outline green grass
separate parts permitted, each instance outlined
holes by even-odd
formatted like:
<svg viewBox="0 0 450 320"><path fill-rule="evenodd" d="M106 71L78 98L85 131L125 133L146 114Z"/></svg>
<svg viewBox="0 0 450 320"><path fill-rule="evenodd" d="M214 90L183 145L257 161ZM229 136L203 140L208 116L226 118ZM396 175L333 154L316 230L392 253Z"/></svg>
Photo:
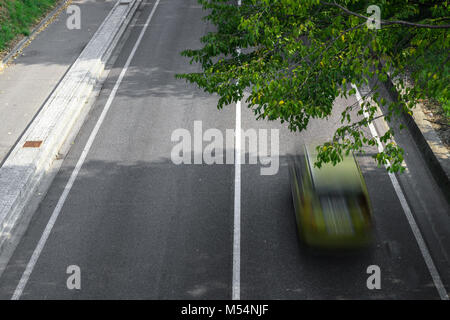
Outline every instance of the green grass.
<svg viewBox="0 0 450 320"><path fill-rule="evenodd" d="M30 33L30 28L38 22L59 0L0 0L0 51L7 49L7 48L17 36L21 35L28 36Z"/></svg>
<svg viewBox="0 0 450 320"><path fill-rule="evenodd" d="M447 99L443 97L438 99L439 103L441 104L446 117L449 119L450 119L450 100Z"/></svg>

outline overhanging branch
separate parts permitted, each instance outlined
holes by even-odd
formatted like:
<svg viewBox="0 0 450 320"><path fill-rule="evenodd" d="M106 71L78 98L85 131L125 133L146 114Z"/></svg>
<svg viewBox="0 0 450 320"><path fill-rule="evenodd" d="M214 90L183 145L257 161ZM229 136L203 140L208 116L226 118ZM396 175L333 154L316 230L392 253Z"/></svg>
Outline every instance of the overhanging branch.
<svg viewBox="0 0 450 320"><path fill-rule="evenodd" d="M438 25L420 24L406 21L398 20L380 20L381 25L393 25L397 24L406 26L411 27L423 28L436 29L449 29L450 25ZM350 10L341 5L337 4L336 2L332 3L331 3L323 1L320 2L324 5L337 7L346 13L350 15L356 16L360 18L368 20L370 17L365 16L358 13Z"/></svg>

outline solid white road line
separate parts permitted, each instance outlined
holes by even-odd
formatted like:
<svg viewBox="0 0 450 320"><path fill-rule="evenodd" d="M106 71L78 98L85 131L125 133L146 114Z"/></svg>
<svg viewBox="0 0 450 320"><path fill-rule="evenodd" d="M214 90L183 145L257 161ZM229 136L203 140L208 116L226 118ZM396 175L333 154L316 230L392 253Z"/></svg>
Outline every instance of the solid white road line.
<svg viewBox="0 0 450 320"><path fill-rule="evenodd" d="M235 178L234 201L234 222L233 245L233 263L232 286L232 300L240 300L240 253L241 231L241 159L241 101L236 102L236 113L235 136ZM241 6L241 0L238 0L238 6ZM240 53L239 48L237 53Z"/></svg>
<svg viewBox="0 0 450 320"><path fill-rule="evenodd" d="M40 239L33 253L19 282L11 299L16 300L20 299L24 289L44 247L48 238L57 219L75 181L93 143L111 105L114 99L120 85L137 50L139 46L160 1L161 0L157 0L153 7L152 11L147 19L135 44L110 94L103 110L93 130L90 135L88 140L76 165L64 189Z"/></svg>
<svg viewBox="0 0 450 320"><path fill-rule="evenodd" d="M236 104L236 114L235 137L235 172L234 205L234 223L233 246L233 266L232 289L232 300L240 300L240 253L241 231L241 160L241 103L239 100Z"/></svg>
<svg viewBox="0 0 450 320"><path fill-rule="evenodd" d="M440 297L443 300L450 300L448 295L430 254L419 228L416 222L395 174L388 172L389 177L393 185L395 191L400 202L409 224L420 250ZM370 132L377 142L379 152L383 152L384 148L380 140L376 129L372 122L369 125ZM362 97L357 87L353 83L352 86L356 91L356 98L361 105ZM368 113L364 109L364 115L367 119L369 117ZM390 163L384 165L388 167Z"/></svg>

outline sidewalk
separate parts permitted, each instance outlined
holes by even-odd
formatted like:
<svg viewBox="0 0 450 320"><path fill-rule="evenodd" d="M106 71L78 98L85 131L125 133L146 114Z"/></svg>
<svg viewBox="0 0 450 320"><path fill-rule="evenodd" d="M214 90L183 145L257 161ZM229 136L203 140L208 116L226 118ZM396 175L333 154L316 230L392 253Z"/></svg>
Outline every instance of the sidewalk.
<svg viewBox="0 0 450 320"><path fill-rule="evenodd" d="M31 122L53 90L79 55L110 11L117 0L73 0L71 4L81 7L81 29L69 30L66 26L66 21L69 16L64 10L55 21L37 36L15 61L0 74L0 165Z"/></svg>
<svg viewBox="0 0 450 320"><path fill-rule="evenodd" d="M401 117L411 133L414 140L426 161L429 169L445 195L450 195L450 158L448 148L442 141L438 133L433 127L431 122L427 121L427 117L423 111L424 107L423 102L418 102L414 110L412 115L402 113ZM399 90L396 85L397 81L396 79L389 78L384 84L394 100L398 100ZM412 83L406 82L407 87L412 86ZM446 201L450 201L448 197Z"/></svg>

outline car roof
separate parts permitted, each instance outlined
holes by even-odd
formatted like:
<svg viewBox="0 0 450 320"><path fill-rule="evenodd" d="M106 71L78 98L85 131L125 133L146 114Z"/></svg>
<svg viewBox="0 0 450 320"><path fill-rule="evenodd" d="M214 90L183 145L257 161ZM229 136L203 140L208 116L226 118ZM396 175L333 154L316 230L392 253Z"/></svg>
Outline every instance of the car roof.
<svg viewBox="0 0 450 320"><path fill-rule="evenodd" d="M311 174L312 181L314 186L317 190L330 191L357 192L362 191L362 184L360 172L355 159L354 159L353 155L345 156L342 161L333 166L333 163L326 163L322 164L321 168L315 167L314 164L317 159L317 152L314 147L308 146L306 149L306 156Z"/></svg>

